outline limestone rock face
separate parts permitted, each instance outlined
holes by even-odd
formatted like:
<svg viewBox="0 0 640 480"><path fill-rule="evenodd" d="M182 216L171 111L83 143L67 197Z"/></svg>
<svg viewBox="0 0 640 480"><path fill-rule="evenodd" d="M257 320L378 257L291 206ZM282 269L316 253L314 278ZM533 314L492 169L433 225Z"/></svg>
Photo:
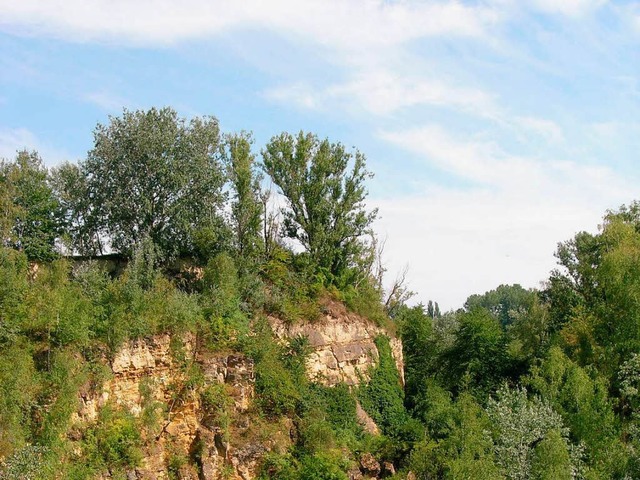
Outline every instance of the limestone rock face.
<svg viewBox="0 0 640 480"><path fill-rule="evenodd" d="M310 379L329 386L335 385L342 382L348 385L357 385L363 380L368 380L368 370L377 363L379 356L374 340L379 335L389 335L386 331L372 322L356 314L347 311L343 305L336 302L328 301L324 308L325 313L322 318L315 322L288 324L277 318L270 317L270 324L276 336L283 340L300 336L307 336L312 351L307 360L307 373ZM391 337L390 346L402 383L404 383L404 369L401 340Z"/></svg>
<svg viewBox="0 0 640 480"><path fill-rule="evenodd" d="M164 334L125 343L110 360L104 355L103 362L111 376L97 389L88 387L82 390L78 410L73 417L79 441L83 430L98 418L100 408L108 404L119 406L137 416L147 412L150 404L164 405L156 410L161 420L154 433L145 432L144 458L138 467L126 473L126 478L141 480L166 480L170 478L168 467L171 456L177 454L190 460L173 473L173 478L207 480L252 480L257 477L264 454L272 451L285 453L296 437L294 422L286 417L274 421L260 418L253 407L255 378L253 360L238 352L211 352L199 346L196 337L190 334L177 338ZM330 386L343 382L349 385L356 385L367 378L368 373L378 360L379 355L374 340L385 332L382 328L359 316L349 312L340 304L331 301L325 308L325 316L319 322L288 325L273 317L270 321L273 331L282 341L300 335L307 336L312 350L307 363L307 372L311 379ZM197 363L203 379L199 388L204 389L212 385L221 385L228 402L223 419L216 413L208 412L200 402L200 390L185 389L187 382L185 364ZM365 458L361 468L365 476L371 477L380 473L382 469L375 459ZM402 346L399 340L391 339L390 343L401 377L403 372ZM375 422L359 407L358 418L365 429L374 434L379 432ZM348 475L355 479L364 477L357 467ZM107 480L111 478L107 471L100 478ZM180 399L176 402L176 391Z"/></svg>
<svg viewBox="0 0 640 480"><path fill-rule="evenodd" d="M245 418L254 395L254 369L252 360L240 354L234 353L216 354L198 351L194 335L188 335L173 342L169 335L157 335L149 338L128 342L118 351L110 362L111 378L105 382L99 392L81 394L80 407L72 419L80 428L96 420L100 408L109 403L122 407L137 416L142 413L145 401L142 392L146 387L153 400L165 405L168 411L164 413L157 438L146 438L147 445L140 467L126 473L129 479L162 480L170 478L167 467L169 446L172 453L179 452L188 458L196 446L200 449L200 465L183 465L177 474L180 479L217 480L223 478L234 480L255 478L261 457L269 450L270 445L255 442L233 445L220 439L230 434L215 426L206 425L205 416L195 392L190 393L180 402L174 402L172 396L185 380L183 371L175 359L177 353L171 350L179 347L179 356L183 361L198 363L205 377L204 386L211 384L223 384L233 403L228 415L246 430L251 426ZM107 473L100 478L111 478Z"/></svg>

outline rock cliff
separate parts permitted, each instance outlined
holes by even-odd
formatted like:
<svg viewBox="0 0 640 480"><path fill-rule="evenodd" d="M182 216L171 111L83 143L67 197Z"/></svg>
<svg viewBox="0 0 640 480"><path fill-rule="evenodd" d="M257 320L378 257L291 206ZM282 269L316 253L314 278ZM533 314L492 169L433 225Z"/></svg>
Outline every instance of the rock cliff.
<svg viewBox="0 0 640 480"><path fill-rule="evenodd" d="M271 317L270 323L275 335L282 340L299 336L307 337L312 350L307 360L307 372L310 379L331 386L342 382L348 385L358 385L361 380L367 380L369 368L378 361L378 352L374 340L379 335L389 335L384 329L369 320L349 311L340 303L329 301L323 306L323 317L314 322L288 324L277 318ZM401 341L396 338L390 338L390 346L402 381L404 384L404 367Z"/></svg>
<svg viewBox="0 0 640 480"><path fill-rule="evenodd" d="M129 479L163 480L169 478L211 480L224 478L248 480L255 478L262 458L269 451L285 452L295 436L292 420L284 418L272 425L257 415L252 407L254 396L254 365L251 359L237 352L213 353L199 347L197 338L190 334L179 338L161 335L126 343L107 364L111 375L97 391L88 389L81 395L80 407L73 419L79 431L98 417L99 409L107 404L118 405L138 417L150 409L157 409L161 418L154 437L145 439L144 457L139 467L127 474ZM307 373L310 379L330 386L343 382L349 385L356 385L367 378L367 372L377 362L378 354L374 341L376 336L385 334L384 330L361 317L350 313L338 303L328 303L325 314L319 322L288 325L275 318L270 318L271 329L281 341L300 335L307 336L312 350L307 361ZM197 365L205 389L213 385L222 390L229 401L224 407L224 422L208 411L199 394L187 388L189 365ZM357 413L365 429L372 433L377 433L377 426L360 407ZM402 373L402 347L398 339L390 341L398 369ZM191 459L183 464L177 462L171 467L173 457ZM106 472L102 478L111 478Z"/></svg>

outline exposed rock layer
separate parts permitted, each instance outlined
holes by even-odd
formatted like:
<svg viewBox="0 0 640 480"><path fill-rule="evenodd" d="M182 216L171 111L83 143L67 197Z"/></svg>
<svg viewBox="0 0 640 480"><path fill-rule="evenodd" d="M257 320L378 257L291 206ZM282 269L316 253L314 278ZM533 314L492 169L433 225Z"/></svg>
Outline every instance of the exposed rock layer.
<svg viewBox="0 0 640 480"><path fill-rule="evenodd" d="M307 360L307 372L310 379L329 386L343 383L350 385L357 385L368 378L369 369L378 362L378 350L375 344L376 337L388 334L383 328L364 318L347 310L343 305L336 302L326 302L324 309L324 316L316 322L288 324L275 317L270 317L270 323L275 335L283 340L300 336L307 337L312 351ZM390 346L402 381L404 384L404 369L401 340L390 337Z"/></svg>
<svg viewBox="0 0 640 480"><path fill-rule="evenodd" d="M284 418L274 424L266 423L254 414L251 403L254 396L254 369L252 360L239 353L213 353L198 348L196 338L192 335L172 339L169 335L158 335L149 338L125 343L109 363L111 376L97 392L88 389L81 395L80 406L74 420L80 429L97 419L100 408L109 403L117 405L138 416L151 404L166 405L155 438L147 438L143 461L139 467L127 474L130 479L164 480L169 478L168 467L170 457L177 454L193 458L194 449L198 448L197 465L190 461L179 468L178 479L217 480L223 478L234 480L255 479L264 454L270 451L284 452L291 444L294 427L290 419ZM374 339L386 331L363 318L350 313L340 304L330 302L325 308L325 315L319 322L288 325L275 318L269 319L275 334L282 340L300 335L307 336L312 350L307 363L307 372L310 378L326 385L342 383L356 385L367 378L368 373L379 358ZM186 383L186 364L197 362L204 378L204 385L222 385L230 400L225 427L220 426L220 421L203 410L198 393L183 388ZM360 407L357 414L366 431L377 433L377 425ZM399 371L402 375L402 347L399 340L391 338L390 342ZM102 478L111 478L106 472Z"/></svg>

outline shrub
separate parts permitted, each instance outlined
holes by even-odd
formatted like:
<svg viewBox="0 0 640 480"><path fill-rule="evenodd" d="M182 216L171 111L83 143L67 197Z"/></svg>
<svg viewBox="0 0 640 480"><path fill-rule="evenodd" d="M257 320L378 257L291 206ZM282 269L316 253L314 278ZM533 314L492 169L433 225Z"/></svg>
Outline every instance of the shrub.
<svg viewBox="0 0 640 480"><path fill-rule="evenodd" d="M300 480L347 480L347 476L342 470L335 459L323 454L316 455L308 455L303 457L301 461L301 465L299 477Z"/></svg>
<svg viewBox="0 0 640 480"><path fill-rule="evenodd" d="M107 468L111 470L121 471L127 468L137 466L142 458L141 447L142 441L138 424L135 418L130 413L107 406L101 410L97 424L92 429L88 430L85 439L86 460L88 464Z"/></svg>

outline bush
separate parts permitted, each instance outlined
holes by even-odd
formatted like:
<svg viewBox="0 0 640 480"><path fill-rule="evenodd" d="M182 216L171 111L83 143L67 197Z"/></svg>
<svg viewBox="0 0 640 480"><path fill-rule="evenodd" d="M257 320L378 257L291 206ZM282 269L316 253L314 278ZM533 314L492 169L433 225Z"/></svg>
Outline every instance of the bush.
<svg viewBox="0 0 640 480"><path fill-rule="evenodd" d="M409 416L404 406L404 395L396 365L392 356L388 338L380 336L374 340L379 354L379 364L372 370L370 381L359 389L358 394L363 407L372 417L385 433L393 434L398 432L401 426L409 420Z"/></svg>
<svg viewBox="0 0 640 480"><path fill-rule="evenodd" d="M129 413L121 410L117 410L111 406L107 406L102 409L97 423L92 429L88 430L85 439L85 457L89 465L106 468L110 470L121 471L128 468L137 466L142 458L141 448L142 444L139 425L135 418Z"/></svg>
<svg viewBox="0 0 640 480"><path fill-rule="evenodd" d="M325 455L320 454L318 455L312 455L304 456L301 461L301 467L299 477L300 480L347 480L348 477L342 470L335 459Z"/></svg>

